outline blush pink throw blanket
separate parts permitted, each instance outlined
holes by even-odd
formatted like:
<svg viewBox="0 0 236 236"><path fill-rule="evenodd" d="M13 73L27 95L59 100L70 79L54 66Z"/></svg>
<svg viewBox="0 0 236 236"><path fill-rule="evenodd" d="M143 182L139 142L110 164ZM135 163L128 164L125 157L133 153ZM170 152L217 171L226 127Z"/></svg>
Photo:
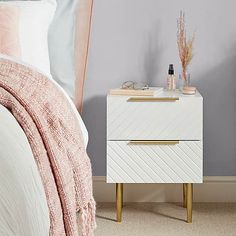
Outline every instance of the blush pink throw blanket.
<svg viewBox="0 0 236 236"><path fill-rule="evenodd" d="M27 137L29 142L42 179L47 199L50 216L50 235L54 236L69 235L67 236L84 235L82 236L92 235L95 227L95 204L92 192L92 180L90 159L87 156L79 123L68 101L60 90L47 78L43 75L23 65L4 59L0 59L0 104L9 109L23 129Z"/></svg>

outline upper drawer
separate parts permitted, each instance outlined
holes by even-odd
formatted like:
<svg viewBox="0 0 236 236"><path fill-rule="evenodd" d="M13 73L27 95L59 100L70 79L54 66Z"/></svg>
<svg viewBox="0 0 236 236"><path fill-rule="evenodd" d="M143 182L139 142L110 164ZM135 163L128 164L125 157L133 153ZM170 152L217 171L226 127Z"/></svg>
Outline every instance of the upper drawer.
<svg viewBox="0 0 236 236"><path fill-rule="evenodd" d="M202 108L203 101L202 97L190 96L175 97L169 98L147 98L137 97L115 96L107 96L107 139L110 140L202 140Z"/></svg>

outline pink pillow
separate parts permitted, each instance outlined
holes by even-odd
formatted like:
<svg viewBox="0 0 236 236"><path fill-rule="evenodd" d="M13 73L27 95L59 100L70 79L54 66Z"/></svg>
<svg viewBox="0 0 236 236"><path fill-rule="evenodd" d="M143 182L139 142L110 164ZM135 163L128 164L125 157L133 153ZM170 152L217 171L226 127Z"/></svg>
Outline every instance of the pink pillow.
<svg viewBox="0 0 236 236"><path fill-rule="evenodd" d="M19 19L20 11L18 7L14 6L10 6L4 5L6 6L0 6L0 53L3 54L10 56L14 56L15 57L20 58L21 54L20 42L19 37Z"/></svg>

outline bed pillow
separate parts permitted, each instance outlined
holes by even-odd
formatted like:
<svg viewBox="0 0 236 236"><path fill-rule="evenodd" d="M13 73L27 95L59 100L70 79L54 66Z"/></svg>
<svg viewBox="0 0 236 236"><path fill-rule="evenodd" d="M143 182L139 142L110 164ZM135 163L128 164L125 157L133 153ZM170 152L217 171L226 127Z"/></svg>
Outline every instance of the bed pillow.
<svg viewBox="0 0 236 236"><path fill-rule="evenodd" d="M50 76L50 64L48 48L48 30L56 9L56 1L48 0L44 0L42 1L0 1L0 7L7 6L13 6L19 8L19 24L18 22L19 30L19 40L21 55L21 60L37 68L42 72ZM14 54L14 56L19 57L19 53L11 53L14 49L13 47L9 54L5 51L7 55ZM7 16L2 12L0 12L3 18Z"/></svg>
<svg viewBox="0 0 236 236"><path fill-rule="evenodd" d="M52 76L66 91L71 98L75 97L74 96L75 70L75 34L76 14L76 10L79 0L57 0L57 7L54 18L50 27L49 32L49 53L51 65L51 72Z"/></svg>
<svg viewBox="0 0 236 236"><path fill-rule="evenodd" d="M19 19L20 13L18 7L14 6L10 6L0 5L0 53L3 54L16 57L20 57L21 55L21 51L19 39Z"/></svg>

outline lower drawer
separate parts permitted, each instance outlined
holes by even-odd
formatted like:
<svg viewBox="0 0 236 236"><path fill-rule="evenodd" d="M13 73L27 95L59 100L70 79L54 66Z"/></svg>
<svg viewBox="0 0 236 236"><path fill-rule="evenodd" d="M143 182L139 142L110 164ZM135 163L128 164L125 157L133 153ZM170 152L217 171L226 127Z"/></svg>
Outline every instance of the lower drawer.
<svg viewBox="0 0 236 236"><path fill-rule="evenodd" d="M107 182L110 183L202 183L203 179L203 160L202 141L179 141L181 142L173 141L107 141Z"/></svg>

